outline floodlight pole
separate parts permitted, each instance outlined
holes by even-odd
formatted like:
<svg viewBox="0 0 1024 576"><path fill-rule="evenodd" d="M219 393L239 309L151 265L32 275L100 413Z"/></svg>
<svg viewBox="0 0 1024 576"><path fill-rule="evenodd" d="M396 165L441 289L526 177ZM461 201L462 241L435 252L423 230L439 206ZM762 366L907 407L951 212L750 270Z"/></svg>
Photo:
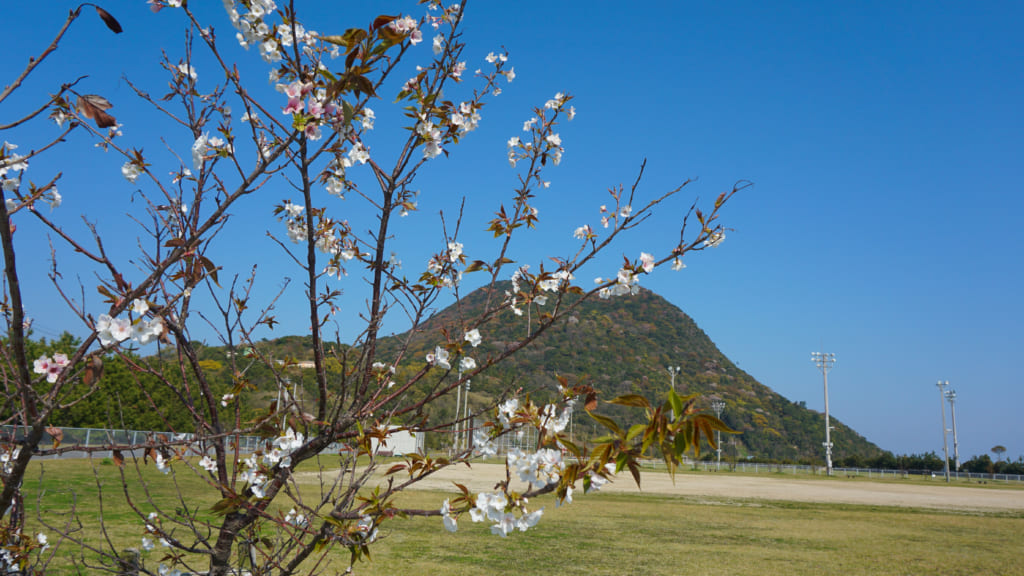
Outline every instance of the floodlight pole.
<svg viewBox="0 0 1024 576"><path fill-rule="evenodd" d="M940 393L940 405L942 413L943 446L944 454L944 474L945 480L948 484L950 480L947 435L948 429L946 428L945 409L945 388L949 386L949 382L940 380L936 384Z"/></svg>
<svg viewBox="0 0 1024 576"><path fill-rule="evenodd" d="M455 415L455 419L454 434L452 446L452 452L457 453L459 449L459 444L461 436L461 428L460 417L462 406L462 385L457 386L457 397ZM462 373L460 370L458 374L458 379L462 380Z"/></svg>
<svg viewBox="0 0 1024 576"><path fill-rule="evenodd" d="M949 403L951 409L952 427L954 447L954 471L959 472L960 463L958 449L958 439L955 412L955 401L957 396L956 391L951 389L946 392L945 396Z"/></svg>
<svg viewBox="0 0 1024 576"><path fill-rule="evenodd" d="M471 449L470 436L471 421L469 421L470 415L469 405L469 400L471 385L471 380L467 380L465 384L464 407L462 441L462 445L464 449Z"/></svg>
<svg viewBox="0 0 1024 576"><path fill-rule="evenodd" d="M720 470L721 452L720 430L716 430L716 453L717 457L716 464L716 472ZM725 406L725 402L721 399L717 399L712 402L712 407L716 414L716 418L721 419L721 414Z"/></svg>
<svg viewBox="0 0 1024 576"><path fill-rule="evenodd" d="M826 472L828 476L832 476L833 472L832 459L832 451L833 445L830 438L830 433L831 429L830 422L828 394L828 383L827 376L828 372L836 362L835 353L812 352L812 360L818 367L822 371L824 383L825 426L825 441L823 445L825 449L826 461Z"/></svg>
<svg viewBox="0 0 1024 576"><path fill-rule="evenodd" d="M677 374L679 374L681 370L681 366L668 366L667 369L670 375L671 389L674 390L674 381Z"/></svg>
<svg viewBox="0 0 1024 576"><path fill-rule="evenodd" d="M283 430L287 422L287 417L288 413L282 407L289 402L289 393L288 389L291 385L291 379L286 377L287 378L281 378L278 384L278 390L277 409L282 413L281 422L281 426Z"/></svg>
<svg viewBox="0 0 1024 576"><path fill-rule="evenodd" d="M670 375L670 382L671 390L674 391L675 390L674 383L676 375L681 371L681 366L668 366L667 369ZM676 416L673 409L671 412L671 420L675 422Z"/></svg>

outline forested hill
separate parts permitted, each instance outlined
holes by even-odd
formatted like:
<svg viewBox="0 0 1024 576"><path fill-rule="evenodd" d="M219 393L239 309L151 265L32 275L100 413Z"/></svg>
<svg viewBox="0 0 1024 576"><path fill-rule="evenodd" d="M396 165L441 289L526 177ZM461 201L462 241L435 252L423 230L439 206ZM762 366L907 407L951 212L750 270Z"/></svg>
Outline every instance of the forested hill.
<svg viewBox="0 0 1024 576"><path fill-rule="evenodd" d="M726 404L722 420L743 433L735 437L737 455L782 460L823 460L824 415L788 400L763 385L726 358L688 315L655 293L643 288L638 295L602 300L594 299L579 306L567 320L551 329L528 347L472 382L474 394L496 394L512 386L537 393L557 389L557 375L588 379L606 400L625 393L638 393L660 402L669 385L668 365L682 367L674 382L679 393L700 393L702 406L709 411L712 398L721 398ZM527 318L506 312L500 320L481 328L484 343L476 351L479 357L504 348L514 338L525 335ZM834 459L852 456L871 458L881 454L883 450L833 418ZM412 350L408 358L423 358L442 339L439 327L450 325L458 312L454 305L436 314L412 340ZM473 317L473 311L482 307L487 292L479 290L464 298L460 305L463 317Z"/></svg>
<svg viewBox="0 0 1024 576"><path fill-rule="evenodd" d="M556 394L558 376L595 385L604 401L625 393L638 393L660 403L669 385L668 365L682 367L675 384L681 394L700 393L699 408L709 410L713 397L725 400L724 422L743 433L727 440L726 457L752 457L782 461L822 462L823 414L787 400L750 376L725 357L690 317L655 293L642 289L638 295L583 302L570 316L515 355L472 380L470 406L481 409L510 389L521 389L543 403ZM85 401L57 414L54 425L190 431L191 423L185 411L170 408L178 404L172 392L144 377L137 384L121 360L109 355L101 389ZM445 340L441 329L447 327L460 335L457 315L471 319L484 305L487 293L480 289L464 297L460 303L438 312L411 336L411 347L398 367L398 381L420 370L426 355ZM315 394L313 374L301 361L312 359L309 336L287 336L255 344L262 356L291 363L284 369L301 394ZM273 370L248 359L245 375L248 390L241 398L245 420L265 414L279 394ZM503 350L526 334L528 316L516 316L507 310L480 328L483 343L471 353L480 361ZM216 394L228 393L235 385L229 352L219 346L200 347L200 364ZM846 458L869 459L883 454L879 448L833 418L834 461ZM455 410L455 397L432 403L428 414L432 422L450 418ZM376 359L391 363L399 345L409 334L382 339ZM575 419L578 435L584 436L601 431L584 415ZM604 404L600 410L630 423L626 408ZM327 360L328 378L334 378L342 368L336 359ZM55 341L47 346L57 352L67 347ZM173 354L167 354L168 369L174 371ZM141 405L156 406L156 410L134 410ZM440 446L445 440L434 438L427 444ZM500 295L510 286L506 283L498 287Z"/></svg>

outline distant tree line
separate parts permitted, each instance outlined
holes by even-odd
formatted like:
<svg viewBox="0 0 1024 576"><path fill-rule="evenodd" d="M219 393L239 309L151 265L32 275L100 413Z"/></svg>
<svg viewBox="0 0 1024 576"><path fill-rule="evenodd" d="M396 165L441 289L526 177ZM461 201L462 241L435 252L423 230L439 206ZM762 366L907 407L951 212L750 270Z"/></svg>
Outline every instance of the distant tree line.
<svg viewBox="0 0 1024 576"><path fill-rule="evenodd" d="M840 468L857 468L912 471L941 472L945 469L943 459L934 452L897 455L887 451L877 456L867 457L855 455L843 456L835 459L834 466ZM1024 475L1024 455L1015 461L1005 460L994 461L987 453L962 462L959 471L983 474L997 474ZM744 459L749 462L780 464L823 465L822 459L804 458L796 460L784 459L782 460L752 456ZM728 447L723 446L723 461L733 458ZM715 460L714 450L704 453L703 461ZM954 471L955 464L951 458L949 470Z"/></svg>
<svg viewBox="0 0 1024 576"><path fill-rule="evenodd" d="M944 460L934 452L915 454L895 455L889 451L877 457L866 459L853 456L845 457L837 460L837 466L855 468L871 468L916 471L921 470L939 472L944 470ZM995 462L986 454L978 456L973 456L969 460L962 462L959 470L963 472L997 474L1017 474L1024 475L1024 456L1016 461L999 461ZM955 464L951 458L949 463L951 472L955 470Z"/></svg>

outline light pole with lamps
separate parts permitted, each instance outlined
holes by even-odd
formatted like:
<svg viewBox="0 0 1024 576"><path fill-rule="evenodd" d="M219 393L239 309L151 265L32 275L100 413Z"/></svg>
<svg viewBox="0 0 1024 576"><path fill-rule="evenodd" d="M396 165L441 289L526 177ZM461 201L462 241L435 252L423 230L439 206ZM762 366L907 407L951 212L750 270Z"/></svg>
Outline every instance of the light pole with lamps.
<svg viewBox="0 0 1024 576"><path fill-rule="evenodd" d="M674 383L676 375L681 371L681 366L668 366L667 369L670 375L670 385L673 392L675 391ZM671 420L675 422L676 416L673 409L671 412Z"/></svg>
<svg viewBox="0 0 1024 576"><path fill-rule="evenodd" d="M681 370L681 366L668 366L667 369L670 375L671 388L674 390L674 383L675 377L679 374Z"/></svg>
<svg viewBox="0 0 1024 576"><path fill-rule="evenodd" d="M936 384L940 392L940 403L942 414L943 446L944 454L944 472L945 482L950 483L949 462L948 453L947 432L945 416L945 388L949 386L949 382L940 380Z"/></svg>
<svg viewBox="0 0 1024 576"><path fill-rule="evenodd" d="M826 472L828 476L832 476L833 472L832 459L832 449L833 445L830 438L831 427L830 422L828 394L828 385L827 374L836 362L835 353L811 352L812 360L822 372L824 381L825 430L825 441L823 445L825 449L826 459Z"/></svg>
<svg viewBox="0 0 1024 576"><path fill-rule="evenodd" d="M467 380L465 384L464 405L462 440L462 446L464 449L468 449L472 448L470 441L471 427L472 423L470 419L469 399L471 386L471 380Z"/></svg>
<svg viewBox="0 0 1024 576"><path fill-rule="evenodd" d="M712 401L712 407L716 414L716 418L721 419L721 414L725 406L725 402L719 398ZM720 470L721 451L720 430L716 430L716 453L717 457L716 464L716 471Z"/></svg>
<svg viewBox="0 0 1024 576"><path fill-rule="evenodd" d="M958 439L955 412L955 402L957 395L955 390L950 389L946 392L945 396L949 403L951 409L952 427L954 446L954 471L959 472L960 463L958 449Z"/></svg>

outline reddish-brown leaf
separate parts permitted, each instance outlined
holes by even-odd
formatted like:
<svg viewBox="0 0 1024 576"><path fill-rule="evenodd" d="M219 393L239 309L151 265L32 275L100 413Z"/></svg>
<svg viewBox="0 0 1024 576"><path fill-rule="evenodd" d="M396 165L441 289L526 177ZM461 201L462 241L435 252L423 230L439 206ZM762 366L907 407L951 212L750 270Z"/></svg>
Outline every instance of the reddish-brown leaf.
<svg viewBox="0 0 1024 576"><path fill-rule="evenodd" d="M382 27L397 19L399 16L380 15L375 18L371 27L371 31Z"/></svg>
<svg viewBox="0 0 1024 576"><path fill-rule="evenodd" d="M124 31L118 21L108 12L99 6L95 6L96 11L101 19L102 19L108 28L116 34L120 34Z"/></svg>
<svg viewBox="0 0 1024 576"><path fill-rule="evenodd" d="M90 386L99 380L103 373L104 367L102 358L98 355L94 355L87 360L87 364L82 376L83 382L86 386Z"/></svg>
<svg viewBox="0 0 1024 576"><path fill-rule="evenodd" d="M650 402L644 397L637 394L628 394L620 396L609 401L610 403L619 405L646 408L650 408Z"/></svg>
<svg viewBox="0 0 1024 576"><path fill-rule="evenodd" d="M112 107L109 101L102 96L94 95L80 95L76 102L76 108L82 116L95 121L98 127L103 128L109 128L117 125L116 119L104 111Z"/></svg>
<svg viewBox="0 0 1024 576"><path fill-rule="evenodd" d="M53 448L57 448L61 443L63 439L63 433L62 429L52 426L48 426L45 430L51 437L53 444Z"/></svg>

